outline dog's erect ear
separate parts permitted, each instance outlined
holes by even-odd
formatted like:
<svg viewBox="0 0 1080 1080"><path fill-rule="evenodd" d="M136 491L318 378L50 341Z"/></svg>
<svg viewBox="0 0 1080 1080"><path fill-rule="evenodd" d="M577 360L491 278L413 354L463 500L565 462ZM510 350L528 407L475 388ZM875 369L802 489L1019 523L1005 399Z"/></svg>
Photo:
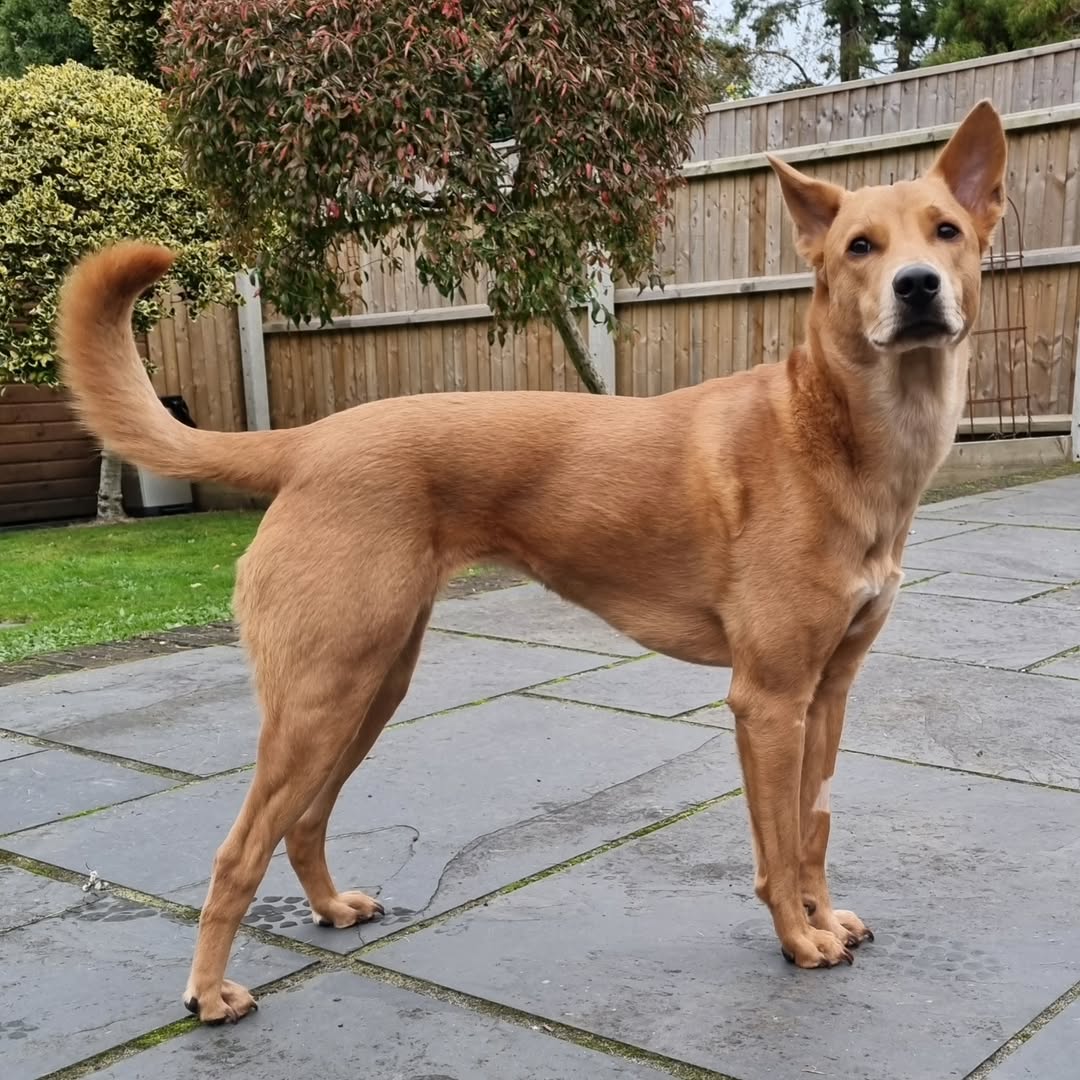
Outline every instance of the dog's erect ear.
<svg viewBox="0 0 1080 1080"><path fill-rule="evenodd" d="M780 183L785 204L795 223L796 250L817 269L822 265L825 237L838 211L845 192L838 186L808 177L780 159L766 155Z"/></svg>
<svg viewBox="0 0 1080 1080"><path fill-rule="evenodd" d="M1006 140L1000 116L989 100L982 100L969 112L938 157L929 174L943 179L954 197L972 218L978 232L981 245L985 248L995 227L1003 214L1005 203L1005 176L1007 156Z"/></svg>

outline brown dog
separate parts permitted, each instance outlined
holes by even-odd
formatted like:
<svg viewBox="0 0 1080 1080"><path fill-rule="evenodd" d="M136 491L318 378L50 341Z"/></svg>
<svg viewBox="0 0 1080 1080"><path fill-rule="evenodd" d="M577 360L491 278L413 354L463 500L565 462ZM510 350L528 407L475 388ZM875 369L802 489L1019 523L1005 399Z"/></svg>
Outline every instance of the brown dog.
<svg viewBox="0 0 1080 1080"><path fill-rule="evenodd" d="M695 663L734 667L730 697L751 820L758 896L769 906L785 956L810 969L853 961L850 949L873 935L854 913L834 909L826 880L829 795L849 688L897 593L903 547L920 493L952 444L963 404L969 333L979 304L981 256L1003 211L1006 148L999 115L984 101L969 114L924 179L849 193L771 160L795 224L798 249L817 271L805 342L788 360L649 399L546 393L441 394L369 403L296 430L219 434L182 426L160 407L135 351L129 320L134 299L168 269L172 256L156 246L124 245L93 255L75 269L63 291L58 333L65 374L88 426L119 456L166 475L215 481L277 495L239 568L235 600L263 711L257 764L245 804L216 857L185 1002L205 1022L236 1021L256 1005L249 991L223 977L234 934L281 838L318 922L346 928L382 910L362 892L338 892L327 869L323 842L336 797L405 695L437 591L452 571L475 560L508 562L650 648Z"/></svg>

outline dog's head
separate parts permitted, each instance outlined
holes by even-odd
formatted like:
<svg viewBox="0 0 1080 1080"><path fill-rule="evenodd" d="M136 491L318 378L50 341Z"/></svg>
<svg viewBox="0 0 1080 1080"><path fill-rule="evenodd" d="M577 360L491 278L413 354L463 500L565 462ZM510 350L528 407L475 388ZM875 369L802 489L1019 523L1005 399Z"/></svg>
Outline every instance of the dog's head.
<svg viewBox="0 0 1080 1080"><path fill-rule="evenodd" d="M988 100L973 107L924 177L891 185L867 187L850 192L832 184L807 177L783 161L770 157L795 227L797 250L813 265L846 332L859 334L876 352L898 354L917 348L944 348L959 342L966 334L977 316L982 256L1003 213L1006 142L1000 116Z"/></svg>

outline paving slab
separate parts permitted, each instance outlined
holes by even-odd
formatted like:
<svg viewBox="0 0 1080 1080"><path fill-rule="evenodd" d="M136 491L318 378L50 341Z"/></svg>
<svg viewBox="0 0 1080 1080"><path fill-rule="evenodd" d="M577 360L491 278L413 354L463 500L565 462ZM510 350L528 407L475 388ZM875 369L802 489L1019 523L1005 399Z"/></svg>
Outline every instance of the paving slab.
<svg viewBox="0 0 1080 1080"><path fill-rule="evenodd" d="M260 720L243 653L235 647L223 646L186 654L183 666L165 662L145 661L127 665L129 683L117 680L117 668L73 674L0 690L0 707L6 711L8 728L205 777L254 762ZM589 653L433 632L428 635L410 693L395 716L396 722L457 706L605 664L608 659ZM200 655L205 658L205 669L197 662Z"/></svg>
<svg viewBox="0 0 1080 1080"><path fill-rule="evenodd" d="M60 913L84 902L86 896L69 884L27 872L19 868L9 865L0 867L0 933Z"/></svg>
<svg viewBox="0 0 1080 1080"><path fill-rule="evenodd" d="M615 656L641 656L649 651L626 637L593 614L567 602L539 585L530 584L442 602L436 605L431 626L442 629L603 653Z"/></svg>
<svg viewBox="0 0 1080 1080"><path fill-rule="evenodd" d="M91 720L156 705L164 706L185 694L235 682L244 672L243 653L235 646L219 646L165 655L103 668L75 671L0 688L0 727L64 741L64 733Z"/></svg>
<svg viewBox="0 0 1080 1080"><path fill-rule="evenodd" d="M186 1015L181 1000L194 942L194 925L176 921L163 913L104 894L83 894L76 886L65 886L71 901L60 913L0 935L0 998L5 1004L0 1025L4 1080L28 1080L77 1062ZM308 957L239 937L230 960L230 972L240 981L254 987L309 966ZM56 896L49 891L44 902Z"/></svg>
<svg viewBox="0 0 1080 1080"><path fill-rule="evenodd" d="M601 670L577 675L535 688L532 692L541 695L668 717L679 715L723 701L730 689L731 669L700 666L654 654Z"/></svg>
<svg viewBox="0 0 1080 1080"><path fill-rule="evenodd" d="M1074 1001L989 1074L992 1080L1073 1080L1077 1072L1077 1059L1080 1052L1080 1001Z"/></svg>
<svg viewBox="0 0 1080 1080"><path fill-rule="evenodd" d="M1062 584L1080 581L1080 528L1072 530L1005 525L993 526L927 541L907 550L904 560L925 569L961 572Z"/></svg>
<svg viewBox="0 0 1080 1080"><path fill-rule="evenodd" d="M576 1080L659 1080L661 1074L651 1068L570 1044L538 1032L347 973L319 976L298 986L261 999L259 1011L234 1028L202 1028L162 1044L90 1076L100 1080L218 1080L226 1071L231 1080L293 1080L298 1077L377 1077L386 1080Z"/></svg>
<svg viewBox="0 0 1080 1080"><path fill-rule="evenodd" d="M745 805L733 799L457 916L368 953L366 960L746 1080L800 1077L810 1069L833 1080L924 1080L964 1076L1080 977L1080 926L1075 917L1075 869L1080 853L1080 795L845 755L836 790L831 864L834 895L873 925L878 940L860 949L854 967L804 973L783 962L766 913L753 894Z"/></svg>
<svg viewBox="0 0 1080 1080"><path fill-rule="evenodd" d="M1080 687L1069 679L1048 677L1053 667L1038 669L1048 674L1028 674L878 654L870 656L853 685L842 742L846 749L1030 781L1080 789Z"/></svg>
<svg viewBox="0 0 1080 1080"><path fill-rule="evenodd" d="M910 549L928 541L959 534L987 527L985 523L976 522L956 521L948 519L940 519L920 513L914 520L906 544L906 549Z"/></svg>
<svg viewBox="0 0 1080 1080"><path fill-rule="evenodd" d="M916 582L928 580L943 573L942 571L927 570L915 567L905 563L902 565L903 579L900 588L907 588Z"/></svg>
<svg viewBox="0 0 1080 1080"><path fill-rule="evenodd" d="M951 660L974 664L1018 670L1080 645L1080 612L1034 606L1033 603L1007 604L915 593L905 587L900 593L886 626L875 643L874 651L931 659Z"/></svg>
<svg viewBox="0 0 1080 1080"><path fill-rule="evenodd" d="M4 735L0 735L0 761L4 761L34 753L41 753L41 748Z"/></svg>
<svg viewBox="0 0 1080 1080"><path fill-rule="evenodd" d="M944 572L912 583L906 586L911 592L1010 603L1021 601L1044 593L1055 587L1045 582L953 572Z"/></svg>
<svg viewBox="0 0 1080 1080"><path fill-rule="evenodd" d="M1021 524L1062 528L1080 529L1080 476L1069 476L976 497L969 500L931 505L920 511L920 517L935 520L946 518L960 519L967 524L986 523Z"/></svg>
<svg viewBox="0 0 1080 1080"><path fill-rule="evenodd" d="M173 787L175 781L61 750L49 750L0 761L0 835Z"/></svg>
<svg viewBox="0 0 1080 1080"><path fill-rule="evenodd" d="M1080 679L1080 653L1071 653L1063 657L1054 660L1036 669L1038 673L1043 675L1058 676L1073 679Z"/></svg>
<svg viewBox="0 0 1080 1080"><path fill-rule="evenodd" d="M248 922L341 951L349 951L423 917L434 915L739 786L740 780L731 734L538 698L509 697L388 730L358 774L345 789L330 824L329 860L340 887L376 891L389 911L385 920L340 932L314 926L295 876L280 851L258 891ZM214 851L232 823L251 777L237 774L201 782L95 815L22 833L4 842L15 851L82 872L89 861L107 879L197 907L203 902Z"/></svg>
<svg viewBox="0 0 1080 1080"><path fill-rule="evenodd" d="M1035 607L1049 607L1053 608L1064 607L1080 611L1080 586L1066 586L1031 599L1027 603Z"/></svg>
<svg viewBox="0 0 1080 1080"><path fill-rule="evenodd" d="M605 665L613 659L590 652L581 652L532 644L475 638L432 630L426 636L417 669L409 692L395 716L397 722L464 705Z"/></svg>

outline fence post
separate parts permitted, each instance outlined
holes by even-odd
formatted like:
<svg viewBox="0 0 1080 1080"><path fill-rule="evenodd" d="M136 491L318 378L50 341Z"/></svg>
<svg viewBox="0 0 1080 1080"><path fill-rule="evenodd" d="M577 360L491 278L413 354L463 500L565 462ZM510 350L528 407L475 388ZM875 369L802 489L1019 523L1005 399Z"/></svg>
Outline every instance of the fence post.
<svg viewBox="0 0 1080 1080"><path fill-rule="evenodd" d="M249 272L242 271L235 276L236 289L242 300L237 309L237 313L241 351L241 361L248 430L267 430L271 428L263 334L261 302L256 287L252 283Z"/></svg>
<svg viewBox="0 0 1080 1080"><path fill-rule="evenodd" d="M1071 425L1072 447L1073 460L1080 462L1080 317L1078 317L1076 335L1076 354L1074 359L1073 380L1074 381Z"/></svg>
<svg viewBox="0 0 1080 1080"><path fill-rule="evenodd" d="M588 339L589 349L593 363L609 394L616 394L616 372L615 339L608 329L606 323L593 322L590 311L588 326ZM609 266L605 265L598 268L599 274L594 290L594 295L598 303L608 311L614 312L614 289Z"/></svg>

